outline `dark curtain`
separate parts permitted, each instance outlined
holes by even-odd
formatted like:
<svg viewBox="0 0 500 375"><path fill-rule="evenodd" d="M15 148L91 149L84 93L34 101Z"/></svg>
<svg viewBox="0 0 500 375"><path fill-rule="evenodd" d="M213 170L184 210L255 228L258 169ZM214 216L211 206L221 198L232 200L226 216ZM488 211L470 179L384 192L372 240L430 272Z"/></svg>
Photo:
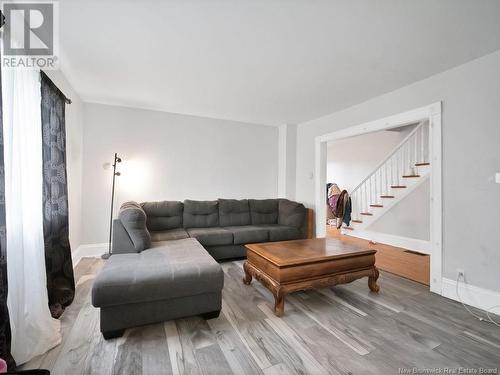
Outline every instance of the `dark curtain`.
<svg viewBox="0 0 500 375"><path fill-rule="evenodd" d="M10 322L7 304L7 294L8 290L7 281L6 236L5 198L5 184L4 161L3 130L2 94L1 89L1 69L0 72L0 357L6 361L9 369L15 368L15 363L10 353L11 337Z"/></svg>
<svg viewBox="0 0 500 375"><path fill-rule="evenodd" d="M58 318L69 304L74 300L75 286L69 238L68 201L66 161L65 103L66 105L66 98L45 73L41 72L41 107L43 147L42 153L43 157L43 193L45 253L47 276L47 282L50 310L53 317Z"/></svg>

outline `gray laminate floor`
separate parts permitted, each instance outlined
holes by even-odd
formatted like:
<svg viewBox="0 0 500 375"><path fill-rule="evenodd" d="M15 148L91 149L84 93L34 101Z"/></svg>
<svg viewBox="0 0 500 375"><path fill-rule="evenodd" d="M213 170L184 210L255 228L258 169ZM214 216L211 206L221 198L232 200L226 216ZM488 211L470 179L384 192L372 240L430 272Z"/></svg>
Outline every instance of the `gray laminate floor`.
<svg viewBox="0 0 500 375"><path fill-rule="evenodd" d="M296 293L286 298L284 318L276 318L271 310L273 300L269 292L254 280L250 287L242 284L242 261L223 263L225 278L222 313L219 318L207 321L194 317L131 329L122 338L104 341L99 331L99 313L90 303L90 289L95 276L104 262L94 258L83 258L76 269L77 291L75 301L62 316L63 342L44 356L31 361L25 368L50 368L53 374L128 374L318 374L389 374L412 373L413 368L493 368L500 366L500 328L473 319L455 302L428 292L427 287L384 272L379 280L381 291L378 295L369 292L366 280L359 280L351 284L323 290Z"/></svg>

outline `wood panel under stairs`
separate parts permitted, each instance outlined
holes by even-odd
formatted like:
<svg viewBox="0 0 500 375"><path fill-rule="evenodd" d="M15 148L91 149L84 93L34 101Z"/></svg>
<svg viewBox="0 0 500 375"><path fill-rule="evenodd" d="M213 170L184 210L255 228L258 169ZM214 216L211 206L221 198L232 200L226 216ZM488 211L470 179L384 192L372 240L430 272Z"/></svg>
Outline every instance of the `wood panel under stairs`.
<svg viewBox="0 0 500 375"><path fill-rule="evenodd" d="M425 254L421 254L409 251L405 249L380 243L372 243L371 241L341 234L339 230L334 226L327 225L327 237L334 238L363 247L377 250L376 259L376 266L380 269L403 277L426 285L430 285L430 256Z"/></svg>

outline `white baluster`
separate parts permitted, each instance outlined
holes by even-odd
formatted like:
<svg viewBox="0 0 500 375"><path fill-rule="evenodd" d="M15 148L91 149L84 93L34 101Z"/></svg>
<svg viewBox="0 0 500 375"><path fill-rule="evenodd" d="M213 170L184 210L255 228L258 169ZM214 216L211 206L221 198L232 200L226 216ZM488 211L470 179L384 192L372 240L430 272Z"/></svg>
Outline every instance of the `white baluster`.
<svg viewBox="0 0 500 375"><path fill-rule="evenodd" d="M357 219L360 220L361 214L360 216L361 208L361 191L358 191L357 198L358 196L357 211Z"/></svg>
<svg viewBox="0 0 500 375"><path fill-rule="evenodd" d="M387 184L388 180L389 170L390 165L388 161L385 165L384 170L384 179L381 185L381 190L378 198L380 199L380 195L385 195L386 193Z"/></svg>
<svg viewBox="0 0 500 375"><path fill-rule="evenodd" d="M398 154L397 165L397 176L398 184L396 185L399 185L401 175L403 174L402 169L403 164L402 160L403 156L404 147L401 147L401 148Z"/></svg>
<svg viewBox="0 0 500 375"><path fill-rule="evenodd" d="M407 167L408 169L408 173L406 174L413 174L411 173L412 157L412 148L411 143L412 139L411 136L408 140L407 145L407 149L408 155L407 153L408 159Z"/></svg>
<svg viewBox="0 0 500 375"><path fill-rule="evenodd" d="M372 174L371 180L370 185L371 183L371 191L370 204L373 204L374 200L374 196L376 189L376 173Z"/></svg>
<svg viewBox="0 0 500 375"><path fill-rule="evenodd" d="M381 190L381 195L386 194L386 193L388 189L388 172L387 168L390 168L391 166L389 162L386 166L385 175L385 189L383 189L383 193ZM391 174L392 172L392 167L391 169Z"/></svg>
<svg viewBox="0 0 500 375"><path fill-rule="evenodd" d="M356 191L353 198L355 200L354 203L353 209L354 215L353 217L356 219L358 218L359 208L359 203L358 196L359 191Z"/></svg>
<svg viewBox="0 0 500 375"><path fill-rule="evenodd" d="M383 173L386 167L386 164L384 164L380 170L379 177L379 189L377 190L376 197L376 203L378 203L380 195L382 194L383 184Z"/></svg>
<svg viewBox="0 0 500 375"><path fill-rule="evenodd" d="M378 176L377 177L377 182L375 186L376 187L375 192L375 198L373 203L376 204L378 203L378 198L380 190L381 192L382 176L383 166L379 168L377 172Z"/></svg>
<svg viewBox="0 0 500 375"><path fill-rule="evenodd" d="M408 160L407 162L408 154L408 144L405 144L404 150L405 150L403 157L403 175L407 175L408 174L407 172Z"/></svg>
<svg viewBox="0 0 500 375"><path fill-rule="evenodd" d="M367 208L369 204L368 201L369 203L369 180L367 180L366 183L366 197L365 206L363 208L365 213L368 209Z"/></svg>
<svg viewBox="0 0 500 375"><path fill-rule="evenodd" d="M391 185L395 185L394 180L395 182L394 164L395 166L396 155L393 155L391 158ZM389 186L386 188L389 189Z"/></svg>
<svg viewBox="0 0 500 375"><path fill-rule="evenodd" d="M363 212L365 212L365 208L368 200L367 193L367 181L365 181L364 186L364 197Z"/></svg>
<svg viewBox="0 0 500 375"><path fill-rule="evenodd" d="M399 173L399 165L400 151L399 149L396 155L395 154L394 166L395 170L394 171L394 185L398 185L399 183L398 179Z"/></svg>
<svg viewBox="0 0 500 375"><path fill-rule="evenodd" d="M374 204L376 200L377 188L378 181L377 170L373 175L373 185L374 183L373 190L373 197L371 203L372 204Z"/></svg>
<svg viewBox="0 0 500 375"><path fill-rule="evenodd" d="M397 153L395 156L394 165L395 169L394 172L394 176L393 185L398 185L398 175L399 171L398 162L400 152L399 149Z"/></svg>
<svg viewBox="0 0 500 375"><path fill-rule="evenodd" d="M383 183L383 173L385 168L385 164L380 168L379 173L379 183L377 187L376 198L376 202L374 203L378 203L379 197L381 195Z"/></svg>
<svg viewBox="0 0 500 375"><path fill-rule="evenodd" d="M358 218L362 217L361 216L360 214L362 211L362 196L361 191L360 189L359 199L360 203L359 201L358 214Z"/></svg>
<svg viewBox="0 0 500 375"><path fill-rule="evenodd" d="M401 178L401 177L404 173L404 146L403 146L400 153L398 163L398 185L400 184Z"/></svg>
<svg viewBox="0 0 500 375"><path fill-rule="evenodd" d="M371 204L372 196L372 185L371 180L372 176L370 176L368 180L369 191L368 200L367 198L367 203L366 208L368 213L370 202Z"/></svg>
<svg viewBox="0 0 500 375"><path fill-rule="evenodd" d="M370 200L369 205L373 203L374 184L374 176L372 173L372 176L370 178Z"/></svg>
<svg viewBox="0 0 500 375"><path fill-rule="evenodd" d="M409 163L408 161L410 153L410 148L408 147L408 143L406 143L405 146L405 151L403 159L403 176L409 174L408 171L408 167Z"/></svg>
<svg viewBox="0 0 500 375"><path fill-rule="evenodd" d="M426 162L424 147L425 131L424 125L423 122L420 126L420 130L421 154L421 159L420 157L421 162Z"/></svg>
<svg viewBox="0 0 500 375"><path fill-rule="evenodd" d="M417 142L418 138L416 132L414 136L413 135L414 141L414 161L412 165L413 169L415 172L414 174L416 174L416 166L414 165L418 163L418 155L417 157L418 147Z"/></svg>

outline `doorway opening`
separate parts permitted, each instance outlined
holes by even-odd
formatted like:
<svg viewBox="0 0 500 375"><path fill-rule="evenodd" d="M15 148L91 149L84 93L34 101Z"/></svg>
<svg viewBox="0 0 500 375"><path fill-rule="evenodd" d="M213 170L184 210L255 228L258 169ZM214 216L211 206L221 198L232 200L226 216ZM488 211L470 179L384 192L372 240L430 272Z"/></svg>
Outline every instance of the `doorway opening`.
<svg viewBox="0 0 500 375"><path fill-rule="evenodd" d="M352 242L359 241L378 250L377 262L381 268L429 285L432 292L441 294L442 263L441 152L441 102L428 106L317 137L315 146L316 156L315 192L316 198L316 233L317 237L336 236ZM333 224L332 210L325 195L326 183L335 183L340 191L345 189L351 196L351 222L333 226L326 223ZM396 270L399 266L403 270L402 274ZM400 219L404 212L406 219Z"/></svg>

